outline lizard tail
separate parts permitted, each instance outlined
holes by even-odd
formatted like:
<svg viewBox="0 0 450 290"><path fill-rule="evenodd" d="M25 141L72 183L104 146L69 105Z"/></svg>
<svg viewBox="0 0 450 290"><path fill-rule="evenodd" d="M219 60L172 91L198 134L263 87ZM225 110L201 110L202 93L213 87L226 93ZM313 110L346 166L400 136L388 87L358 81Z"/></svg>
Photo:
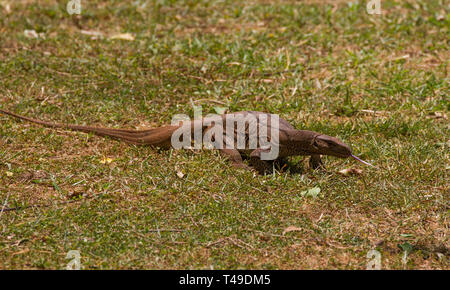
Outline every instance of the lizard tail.
<svg viewBox="0 0 450 290"><path fill-rule="evenodd" d="M1 113L23 120L41 125L47 127L52 128L71 129L69 130L79 131L87 133L92 133L101 136L107 136L122 140L129 143L140 145L149 145L169 148L172 134L180 126L166 126L152 129L140 130L120 129L106 128L90 126L84 126L69 124L54 123L31 118L24 116L15 113L0 109L0 113Z"/></svg>

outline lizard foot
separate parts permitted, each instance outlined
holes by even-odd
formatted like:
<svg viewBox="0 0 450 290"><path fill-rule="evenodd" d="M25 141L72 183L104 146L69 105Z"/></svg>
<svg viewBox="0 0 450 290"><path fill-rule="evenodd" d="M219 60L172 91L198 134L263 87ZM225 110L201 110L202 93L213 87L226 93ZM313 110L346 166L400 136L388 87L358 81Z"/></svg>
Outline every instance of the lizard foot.
<svg viewBox="0 0 450 290"><path fill-rule="evenodd" d="M271 173L273 168L269 162L261 160L260 158L255 156L251 156L249 161L251 166L260 174L264 175L265 174L269 174Z"/></svg>
<svg viewBox="0 0 450 290"><path fill-rule="evenodd" d="M310 159L309 160L309 164L311 168L315 170L318 169L325 169L325 167L321 159L320 155L311 155Z"/></svg>

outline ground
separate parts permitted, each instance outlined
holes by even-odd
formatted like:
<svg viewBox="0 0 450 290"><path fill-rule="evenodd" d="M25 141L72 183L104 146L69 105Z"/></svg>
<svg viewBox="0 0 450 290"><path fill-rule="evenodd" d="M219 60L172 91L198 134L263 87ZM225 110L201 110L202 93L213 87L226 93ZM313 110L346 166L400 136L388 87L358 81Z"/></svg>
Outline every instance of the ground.
<svg viewBox="0 0 450 290"><path fill-rule="evenodd" d="M83 269L364 269L377 258L370 251L379 251L381 269L449 269L449 82L449 44L450 10L446 1L381 1L382 15L368 15L364 1L212 1L208 0L164 1L81 1L81 15L69 15L65 8L68 1L24 1L0 0L0 107L31 117L54 121L122 128L154 127L169 123L175 114L193 115L193 105L202 106L203 112L255 110L277 113L299 129L307 129L338 137L353 147L355 154L377 166L370 168L354 161L325 156L326 171L311 171L303 157L291 159L301 172L288 167L265 176L234 168L215 151L164 151L135 146L88 134L49 129L0 115L0 209L18 209L0 212L0 269L64 269L69 261L66 256L70 250L79 250ZM361 174L341 175L343 169L360 169Z"/></svg>

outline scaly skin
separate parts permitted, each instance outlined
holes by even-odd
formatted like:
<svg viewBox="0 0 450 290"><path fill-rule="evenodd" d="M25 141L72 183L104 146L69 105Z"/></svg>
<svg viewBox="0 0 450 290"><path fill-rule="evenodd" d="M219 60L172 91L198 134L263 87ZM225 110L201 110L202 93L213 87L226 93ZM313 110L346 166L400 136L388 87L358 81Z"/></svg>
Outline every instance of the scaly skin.
<svg viewBox="0 0 450 290"><path fill-rule="evenodd" d="M309 163L311 167L315 169L323 166L320 155L328 155L343 158L351 157L351 149L339 139L312 131L302 130L297 130L290 124L286 120L279 118L279 150L278 159L281 160L286 157L300 155L307 156L311 156ZM97 127L53 123L30 118L0 109L0 113L12 116L16 118L39 124L47 127L67 129L111 137L130 143L138 145L145 145L167 149L172 147L171 137L174 132L183 125L167 126L152 129L140 130L116 129ZM261 149L258 143L256 149L242 149L227 148L219 149L221 153L227 157L235 167L250 169L243 161L242 156L246 155L250 157L250 163L255 170L262 174L269 172L272 170L271 161L261 160L261 153L268 149ZM242 116L244 117L250 115L256 118L258 126L266 125L270 134L271 125L270 121L273 115L267 113L251 111L244 111L230 114L221 115L225 135L226 119L227 115ZM201 130L202 134L206 134L211 127L211 125L204 121L212 119L205 118L202 120L197 120L191 121L190 134L194 134L196 130ZM237 127L234 128L234 142L237 142L237 134L245 134L246 144L248 148L249 132L249 126L247 123L245 127L245 132L237 132ZM260 117L266 117L267 122L263 122L265 119ZM196 121L198 126L193 126Z"/></svg>

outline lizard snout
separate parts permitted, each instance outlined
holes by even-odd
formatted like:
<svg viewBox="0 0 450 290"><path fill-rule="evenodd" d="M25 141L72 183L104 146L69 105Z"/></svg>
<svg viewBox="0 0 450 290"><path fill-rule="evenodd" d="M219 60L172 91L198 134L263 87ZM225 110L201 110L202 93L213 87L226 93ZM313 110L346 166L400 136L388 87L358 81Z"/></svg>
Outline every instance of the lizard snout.
<svg viewBox="0 0 450 290"><path fill-rule="evenodd" d="M337 138L325 135L319 135L315 138L314 142L321 152L320 154L324 154L342 158L346 158L351 156L352 152L350 147Z"/></svg>

